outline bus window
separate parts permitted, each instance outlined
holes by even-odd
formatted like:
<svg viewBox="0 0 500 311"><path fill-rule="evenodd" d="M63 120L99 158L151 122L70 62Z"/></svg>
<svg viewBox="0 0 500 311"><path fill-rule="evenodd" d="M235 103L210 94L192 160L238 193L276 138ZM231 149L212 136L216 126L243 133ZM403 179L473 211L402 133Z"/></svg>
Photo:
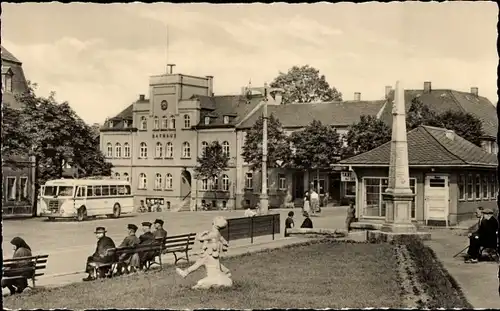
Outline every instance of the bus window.
<svg viewBox="0 0 500 311"><path fill-rule="evenodd" d="M130 195L131 193L131 189L130 185L126 185L125 188L125 195Z"/></svg>
<svg viewBox="0 0 500 311"><path fill-rule="evenodd" d="M105 185L106 186L102 186L102 196L109 196L110 192L109 190L109 186Z"/></svg>
<svg viewBox="0 0 500 311"><path fill-rule="evenodd" d="M59 186L58 196L73 196L73 191L74 187L72 186Z"/></svg>
<svg viewBox="0 0 500 311"><path fill-rule="evenodd" d="M110 195L115 196L117 195L117 186L113 185L108 187L110 187Z"/></svg>
<svg viewBox="0 0 500 311"><path fill-rule="evenodd" d="M57 186L45 186L45 188L43 194L45 196L55 196L57 192Z"/></svg>
<svg viewBox="0 0 500 311"><path fill-rule="evenodd" d="M94 196L101 196L101 186L94 186Z"/></svg>
<svg viewBox="0 0 500 311"><path fill-rule="evenodd" d="M85 188L83 187L78 187L77 193L76 196L79 197L85 197Z"/></svg>
<svg viewBox="0 0 500 311"><path fill-rule="evenodd" d="M93 188L92 186L88 186L87 189L87 197L92 197L93 195Z"/></svg>

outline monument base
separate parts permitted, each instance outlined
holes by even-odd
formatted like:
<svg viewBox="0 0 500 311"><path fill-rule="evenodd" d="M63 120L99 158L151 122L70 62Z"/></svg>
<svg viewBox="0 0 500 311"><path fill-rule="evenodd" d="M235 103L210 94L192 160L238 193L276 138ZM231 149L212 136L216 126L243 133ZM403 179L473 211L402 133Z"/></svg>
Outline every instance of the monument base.
<svg viewBox="0 0 500 311"><path fill-rule="evenodd" d="M417 232L417 228L416 227L413 223L409 222L410 223L384 223L381 228L380 231L386 232L399 233L403 234L406 233L413 233Z"/></svg>
<svg viewBox="0 0 500 311"><path fill-rule="evenodd" d="M400 243L404 244L409 239L416 238L422 240L431 240L431 233L427 232L390 232L378 230L374 230L372 231L368 231L368 241L375 243L392 243L390 242Z"/></svg>

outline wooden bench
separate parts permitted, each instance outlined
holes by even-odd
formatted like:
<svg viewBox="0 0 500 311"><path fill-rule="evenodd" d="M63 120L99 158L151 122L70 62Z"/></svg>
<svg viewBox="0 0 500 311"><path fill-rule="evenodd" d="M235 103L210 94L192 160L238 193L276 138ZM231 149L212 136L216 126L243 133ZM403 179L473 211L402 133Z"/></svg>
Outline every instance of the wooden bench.
<svg viewBox="0 0 500 311"><path fill-rule="evenodd" d="M272 239L275 240L275 235L280 233L280 214L271 214L267 215L249 217L233 218L227 220L228 224L229 225L220 232L227 241L250 238L252 244L254 237L268 235L272 235Z"/></svg>
<svg viewBox="0 0 500 311"><path fill-rule="evenodd" d="M44 274L43 270L45 270L47 262L49 255L39 255L37 256L25 257L21 257L3 260L2 275L2 280L13 280L26 278L32 281L33 288L35 287L36 279Z"/></svg>

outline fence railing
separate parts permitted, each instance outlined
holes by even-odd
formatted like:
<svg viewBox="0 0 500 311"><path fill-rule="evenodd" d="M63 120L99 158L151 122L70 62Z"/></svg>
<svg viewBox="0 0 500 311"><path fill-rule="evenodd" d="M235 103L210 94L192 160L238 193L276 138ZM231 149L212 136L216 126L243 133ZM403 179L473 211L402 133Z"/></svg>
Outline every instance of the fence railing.
<svg viewBox="0 0 500 311"><path fill-rule="evenodd" d="M250 238L252 244L255 237L267 235L272 235L272 239L275 240L275 235L280 233L280 214L272 214L268 215L237 218L228 219L228 226L220 232L227 241Z"/></svg>

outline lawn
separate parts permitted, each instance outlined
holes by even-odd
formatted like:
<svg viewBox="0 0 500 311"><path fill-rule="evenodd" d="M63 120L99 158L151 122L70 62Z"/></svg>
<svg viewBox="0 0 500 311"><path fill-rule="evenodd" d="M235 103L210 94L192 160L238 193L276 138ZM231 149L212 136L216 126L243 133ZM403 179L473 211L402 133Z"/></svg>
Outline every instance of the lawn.
<svg viewBox="0 0 500 311"><path fill-rule="evenodd" d="M399 294L400 289L396 272L396 263L394 249L390 244L341 243L324 241L319 243L310 243L223 259L223 263L232 271L234 285L231 289L193 290L189 288L204 276L204 268L183 279L176 275L172 266L166 266L163 270L87 283L78 283L58 288L48 289L37 289L29 293L4 298L4 307L14 309L42 309L65 308L73 309L104 308L150 308L159 309L170 308L175 309L216 308L249 309L276 308L354 308L381 307L400 308L405 307Z"/></svg>

